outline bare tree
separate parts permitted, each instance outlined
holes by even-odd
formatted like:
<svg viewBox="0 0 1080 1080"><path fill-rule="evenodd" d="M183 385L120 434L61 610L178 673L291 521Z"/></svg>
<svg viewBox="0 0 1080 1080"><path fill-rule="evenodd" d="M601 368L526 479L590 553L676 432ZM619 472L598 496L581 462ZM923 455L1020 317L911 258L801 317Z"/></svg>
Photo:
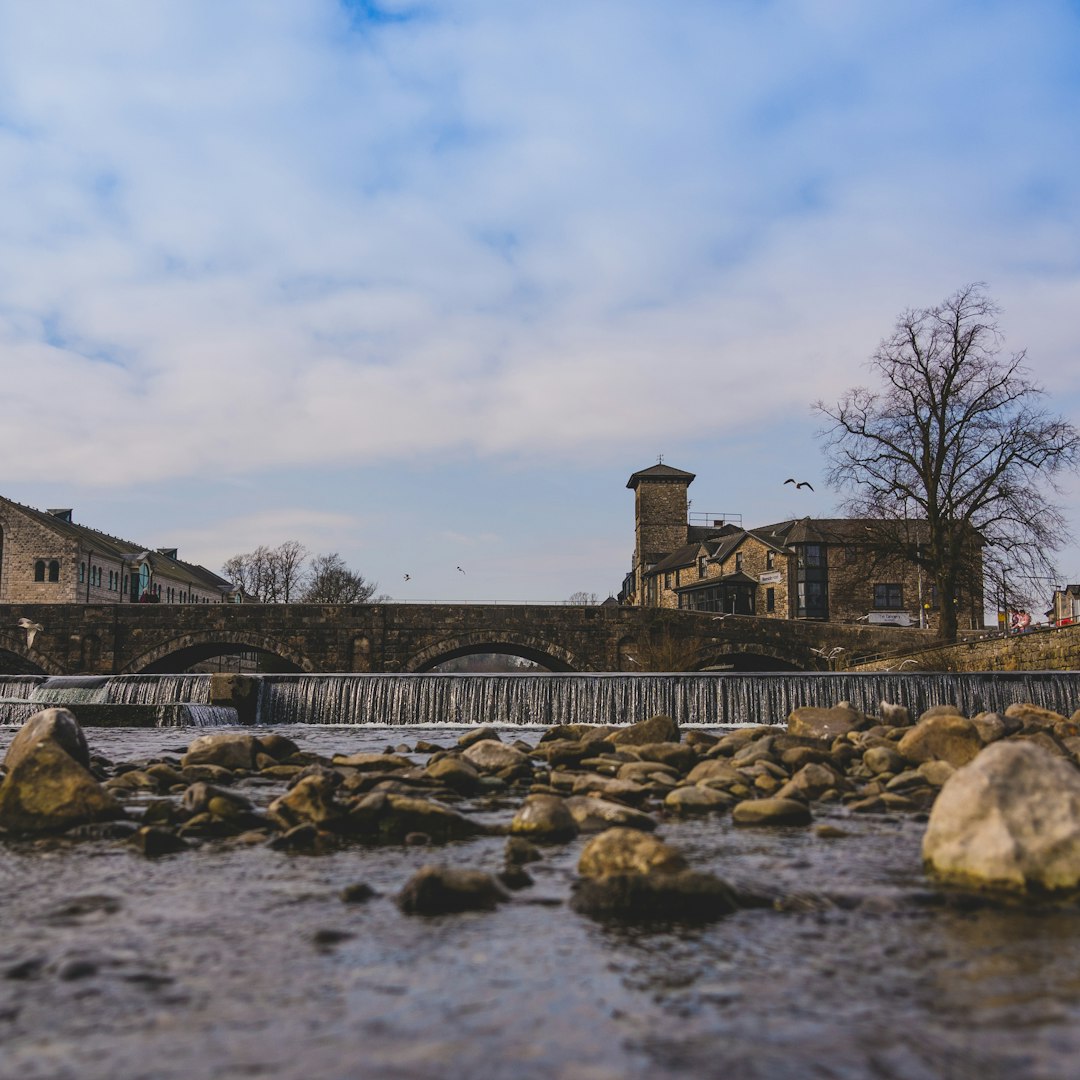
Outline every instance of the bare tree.
<svg viewBox="0 0 1080 1080"><path fill-rule="evenodd" d="M377 583L368 581L360 574L349 569L339 554L331 553L316 556L312 561L310 576L301 601L307 603L338 604L363 603L371 602L378 588Z"/></svg>
<svg viewBox="0 0 1080 1080"><path fill-rule="evenodd" d="M846 392L836 406L817 402L814 409L832 422L823 432L830 461L829 483L848 492L845 511L880 522L870 539L883 556L902 556L920 565L937 588L941 639L953 642L957 633L956 605L962 589L981 597L983 582L972 580L972 567L998 579L1003 567L1015 582L1053 575L1050 557L1068 538L1062 510L1050 501L1048 491L1059 492L1058 474L1077 465L1080 435L1066 419L1049 415L1040 404L1045 392L1031 380L1023 351L1004 355L997 308L980 283L966 286L935 307L906 311L869 361L869 369L882 380L878 391L859 386Z"/></svg>
<svg viewBox="0 0 1080 1080"><path fill-rule="evenodd" d="M567 603L573 605L595 605L598 601L597 594L584 591L576 591L568 597Z"/></svg>
<svg viewBox="0 0 1080 1080"><path fill-rule="evenodd" d="M226 561L222 569L223 576L250 596L264 603L292 602L304 581L304 570L309 551L299 541L289 540L272 549L263 544L250 553L235 555Z"/></svg>

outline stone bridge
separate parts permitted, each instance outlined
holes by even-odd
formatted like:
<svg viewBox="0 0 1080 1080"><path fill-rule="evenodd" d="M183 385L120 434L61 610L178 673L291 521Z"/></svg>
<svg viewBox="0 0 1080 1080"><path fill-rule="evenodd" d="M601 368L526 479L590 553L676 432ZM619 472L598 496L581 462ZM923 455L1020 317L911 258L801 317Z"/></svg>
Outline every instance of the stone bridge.
<svg viewBox="0 0 1080 1080"><path fill-rule="evenodd" d="M721 670L830 670L825 656L834 649L837 660L910 649L930 640L928 632L910 629L813 623L639 608L560 605L387 604L367 605L116 605L0 605L0 670L7 673L94 674L178 673L213 657L244 652L260 653L267 670L302 672L424 672L449 659L479 651L519 655L556 671ZM17 622L23 617L42 626L31 646Z"/></svg>

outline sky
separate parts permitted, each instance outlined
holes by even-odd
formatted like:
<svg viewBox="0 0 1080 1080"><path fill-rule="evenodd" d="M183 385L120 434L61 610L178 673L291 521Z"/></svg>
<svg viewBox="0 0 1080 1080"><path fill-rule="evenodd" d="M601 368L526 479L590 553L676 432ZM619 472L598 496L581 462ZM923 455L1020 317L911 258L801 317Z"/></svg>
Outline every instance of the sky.
<svg viewBox="0 0 1080 1080"><path fill-rule="evenodd" d="M658 461L696 473L691 509L759 524L835 510L812 405L868 380L865 362L905 309L934 304L969 282L983 281L999 305L1008 349L1023 349L1050 408L1080 425L1080 4L1075 0L911 0L903 5L867 0L578 0L538 4L515 0L186 0L182 5L132 0L0 2L0 494L39 507L72 507L77 521L217 569L231 555L295 538L315 552L336 551L395 600L562 601L574 592L617 593L634 545L630 474ZM1070 476L1058 500L1080 528L1080 481ZM1080 544L1060 552L1061 580L1080 581ZM813 482L814 492L782 484L789 475Z"/></svg>

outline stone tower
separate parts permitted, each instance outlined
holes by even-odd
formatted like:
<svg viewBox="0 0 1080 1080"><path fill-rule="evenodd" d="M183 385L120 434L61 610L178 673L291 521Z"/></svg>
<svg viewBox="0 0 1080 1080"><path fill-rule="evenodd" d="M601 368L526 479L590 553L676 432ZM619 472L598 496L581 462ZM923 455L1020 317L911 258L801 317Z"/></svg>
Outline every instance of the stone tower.
<svg viewBox="0 0 1080 1080"><path fill-rule="evenodd" d="M641 573L668 554L687 543L688 515L687 489L695 478L695 474L661 464L633 473L626 486L635 492L635 543L633 567L638 604L642 602Z"/></svg>

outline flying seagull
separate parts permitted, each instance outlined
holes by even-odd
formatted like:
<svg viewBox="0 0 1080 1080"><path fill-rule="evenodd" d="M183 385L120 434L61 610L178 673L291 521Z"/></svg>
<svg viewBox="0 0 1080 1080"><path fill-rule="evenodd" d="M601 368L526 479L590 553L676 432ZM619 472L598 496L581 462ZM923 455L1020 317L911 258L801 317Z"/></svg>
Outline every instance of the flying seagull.
<svg viewBox="0 0 1080 1080"><path fill-rule="evenodd" d="M465 574L466 573L462 567L457 565L456 569L463 574Z"/></svg>
<svg viewBox="0 0 1080 1080"><path fill-rule="evenodd" d="M25 617L18 620L18 625L26 631L27 645L27 649L32 648L37 633L43 631L44 627L40 624L34 622Z"/></svg>
<svg viewBox="0 0 1080 1080"><path fill-rule="evenodd" d="M789 478L784 481L784 484L795 484L797 489L808 488L812 491L814 491L813 485L808 482L798 482L793 478Z"/></svg>
<svg viewBox="0 0 1080 1080"><path fill-rule="evenodd" d="M404 581L409 581L411 577L411 575L405 572L404 577Z"/></svg>

